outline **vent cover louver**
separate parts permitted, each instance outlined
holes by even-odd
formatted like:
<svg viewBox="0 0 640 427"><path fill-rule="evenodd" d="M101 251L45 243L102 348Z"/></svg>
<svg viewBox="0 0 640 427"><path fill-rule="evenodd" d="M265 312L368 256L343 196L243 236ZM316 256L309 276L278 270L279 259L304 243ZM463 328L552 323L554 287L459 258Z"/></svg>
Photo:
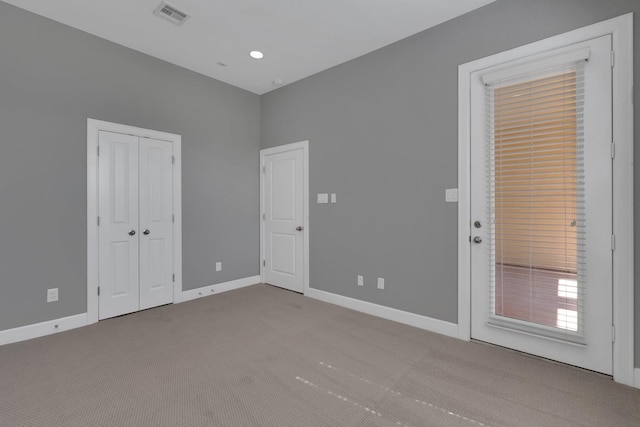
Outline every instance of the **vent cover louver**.
<svg viewBox="0 0 640 427"><path fill-rule="evenodd" d="M171 22L177 25L181 25L183 23L189 18L188 14L178 9L174 6L164 1L154 10L154 15L158 16Z"/></svg>

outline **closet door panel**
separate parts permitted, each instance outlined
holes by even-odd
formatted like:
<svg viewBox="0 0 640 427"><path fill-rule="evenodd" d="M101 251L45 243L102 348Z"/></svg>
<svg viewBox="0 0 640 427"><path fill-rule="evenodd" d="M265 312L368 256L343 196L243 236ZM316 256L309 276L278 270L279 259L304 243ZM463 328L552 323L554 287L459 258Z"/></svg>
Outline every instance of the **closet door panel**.
<svg viewBox="0 0 640 427"><path fill-rule="evenodd" d="M102 131L99 134L100 155L98 163L99 185L99 273L100 277L99 318L103 319L128 313L139 310L139 280L138 179L138 137Z"/></svg>
<svg viewBox="0 0 640 427"><path fill-rule="evenodd" d="M140 193L139 197L140 239L140 309L144 309L173 302L173 222L172 199L172 144L166 141L144 138L140 138L139 179Z"/></svg>

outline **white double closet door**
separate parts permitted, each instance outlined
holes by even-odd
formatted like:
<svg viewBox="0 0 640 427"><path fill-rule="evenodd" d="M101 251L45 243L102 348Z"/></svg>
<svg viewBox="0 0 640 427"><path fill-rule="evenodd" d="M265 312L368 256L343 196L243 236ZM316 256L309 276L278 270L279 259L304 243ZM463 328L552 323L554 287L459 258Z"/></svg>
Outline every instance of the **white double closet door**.
<svg viewBox="0 0 640 427"><path fill-rule="evenodd" d="M99 245L99 318L104 319L173 302L173 235L172 142L104 131L99 131L99 144L98 178L99 182Z"/></svg>

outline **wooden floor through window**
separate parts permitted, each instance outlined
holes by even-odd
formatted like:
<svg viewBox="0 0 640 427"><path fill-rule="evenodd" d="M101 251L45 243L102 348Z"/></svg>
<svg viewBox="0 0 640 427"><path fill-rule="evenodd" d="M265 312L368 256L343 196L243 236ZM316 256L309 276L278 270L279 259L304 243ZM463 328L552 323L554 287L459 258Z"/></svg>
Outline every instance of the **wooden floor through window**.
<svg viewBox="0 0 640 427"><path fill-rule="evenodd" d="M496 264L495 287L495 315L558 328L564 330L576 331L578 323L577 277L576 273L501 264Z"/></svg>

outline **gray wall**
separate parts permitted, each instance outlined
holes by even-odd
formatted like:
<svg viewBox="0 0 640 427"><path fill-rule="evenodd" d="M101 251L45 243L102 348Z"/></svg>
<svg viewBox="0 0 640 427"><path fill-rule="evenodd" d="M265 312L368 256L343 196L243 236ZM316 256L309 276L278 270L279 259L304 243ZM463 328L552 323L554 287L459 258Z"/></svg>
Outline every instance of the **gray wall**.
<svg viewBox="0 0 640 427"><path fill-rule="evenodd" d="M308 139L310 143L310 189L312 197L319 192L336 192L338 203L333 205L310 204L310 285L315 288L451 322L457 322L457 205L444 203L444 189L457 187L457 68L460 64L630 12L635 12L635 81L640 71L640 2L636 0L499 0L485 7L372 53L262 96L262 148ZM636 313L636 366L640 366L640 318ZM376 277L386 278L386 291L375 289ZM640 181L635 176L636 208L640 203ZM365 275L365 287L356 287L356 274ZM636 250L636 276L640 277L640 250ZM640 108L635 108L635 127L640 130ZM640 286L636 286L636 307L640 307ZM636 244L640 239L640 227L636 227Z"/></svg>
<svg viewBox="0 0 640 427"><path fill-rule="evenodd" d="M260 109L258 96L92 36L0 2L0 330L86 312L86 117L181 134L183 138L183 281L185 290L259 274L259 155ZM60 302L46 304L46 288L59 287ZM223 261L223 272L215 272L215 261Z"/></svg>

